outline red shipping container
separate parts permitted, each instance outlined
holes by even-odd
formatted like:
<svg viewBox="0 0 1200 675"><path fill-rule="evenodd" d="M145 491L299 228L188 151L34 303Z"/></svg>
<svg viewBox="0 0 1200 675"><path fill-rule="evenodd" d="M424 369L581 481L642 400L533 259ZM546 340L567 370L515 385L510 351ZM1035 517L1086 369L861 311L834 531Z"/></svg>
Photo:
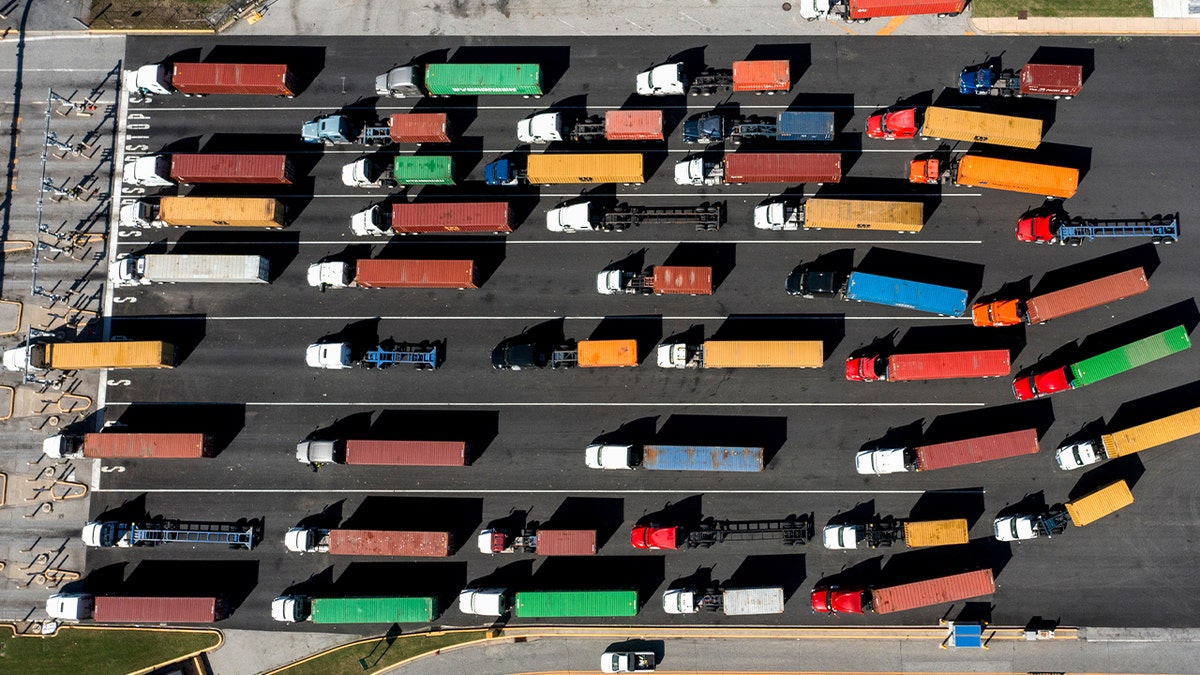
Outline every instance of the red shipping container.
<svg viewBox="0 0 1200 675"><path fill-rule="evenodd" d="M89 433L84 435L83 444L84 456L94 458L148 458L189 459L205 457L211 454L211 439L203 434L166 433Z"/></svg>
<svg viewBox="0 0 1200 675"><path fill-rule="evenodd" d="M596 543L596 532L592 530L551 530L541 529L536 531L536 554L548 556L569 555L595 555L597 550Z"/></svg>
<svg viewBox="0 0 1200 675"><path fill-rule="evenodd" d="M656 266L652 268L652 286L654 294L671 294L712 295L713 276L712 268L708 267Z"/></svg>
<svg viewBox="0 0 1200 675"><path fill-rule="evenodd" d="M347 440L345 463L351 465L437 466L464 466L468 463L467 444L461 441L363 440Z"/></svg>
<svg viewBox="0 0 1200 675"><path fill-rule="evenodd" d="M449 532L431 532L335 529L329 531L329 554L337 555L432 557L445 557L451 554L452 538Z"/></svg>
<svg viewBox="0 0 1200 675"><path fill-rule="evenodd" d="M919 608L993 594L995 590L994 578L991 569L985 569L928 580L873 590L871 594L873 608L876 613L883 614Z"/></svg>
<svg viewBox="0 0 1200 675"><path fill-rule="evenodd" d="M145 597L123 596L96 596L94 600L94 620L101 622L126 623L212 623L227 617L227 604L223 598L209 597Z"/></svg>
<svg viewBox="0 0 1200 675"><path fill-rule="evenodd" d="M507 202L467 202L463 203L398 203L392 205L392 229L398 233L429 233L452 232L508 234L512 232L510 210Z"/></svg>
<svg viewBox="0 0 1200 675"><path fill-rule="evenodd" d="M355 281L359 287L368 288L451 288L456 289L477 288L475 281L476 264L469 260L404 260L366 259L356 261L357 271Z"/></svg>
<svg viewBox="0 0 1200 675"><path fill-rule="evenodd" d="M790 62L786 60L757 60L755 61L735 61L732 66L734 91L776 91L787 92L790 88Z"/></svg>
<svg viewBox="0 0 1200 675"><path fill-rule="evenodd" d="M1039 94L1072 97L1080 92L1082 85L1082 66L1073 65L1028 64L1020 70L1020 93L1025 94Z"/></svg>
<svg viewBox="0 0 1200 675"><path fill-rule="evenodd" d="M962 12L966 4L966 0L849 0L849 19L866 19L880 17L938 14L956 15Z"/></svg>
<svg viewBox="0 0 1200 675"><path fill-rule="evenodd" d="M663 127L663 112L659 110L610 110L605 113L605 135L607 140L624 140L633 141L656 140L664 140Z"/></svg>
<svg viewBox="0 0 1200 675"><path fill-rule="evenodd" d="M888 360L888 378L892 381L907 381L981 377L995 377L1008 375L1011 371L1009 350L1004 349L955 352L892 355Z"/></svg>
<svg viewBox="0 0 1200 675"><path fill-rule="evenodd" d="M842 177L841 156L837 153L739 153L725 155L725 184L748 183L838 183Z"/></svg>
<svg viewBox="0 0 1200 675"><path fill-rule="evenodd" d="M923 471L957 466L1024 455L1035 454L1039 451L1037 429L1028 429L1018 431L932 445L915 447L918 470Z"/></svg>
<svg viewBox="0 0 1200 675"><path fill-rule="evenodd" d="M218 94L258 94L284 96L295 96L295 77L285 64L229 64L207 63L174 63L171 84L176 90L189 95Z"/></svg>
<svg viewBox="0 0 1200 675"><path fill-rule="evenodd" d="M389 117L388 125L391 141L399 143L451 143L449 122L446 113L408 113L406 114L394 114Z"/></svg>
<svg viewBox="0 0 1200 675"><path fill-rule="evenodd" d="M178 182L188 184L214 183L233 184L293 184L295 169L287 155L195 154L171 154L170 177Z"/></svg>

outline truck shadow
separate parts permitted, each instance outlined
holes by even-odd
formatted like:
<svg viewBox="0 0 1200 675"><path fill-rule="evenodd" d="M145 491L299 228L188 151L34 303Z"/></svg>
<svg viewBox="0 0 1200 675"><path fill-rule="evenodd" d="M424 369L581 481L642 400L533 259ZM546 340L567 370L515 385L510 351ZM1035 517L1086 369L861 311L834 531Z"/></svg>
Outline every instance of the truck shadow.
<svg viewBox="0 0 1200 675"><path fill-rule="evenodd" d="M222 63L287 64L295 77L295 93L298 97L312 84L318 74L324 69L326 56L326 46L298 46L231 44L221 44L213 47L204 60L210 63Z"/></svg>
<svg viewBox="0 0 1200 675"><path fill-rule="evenodd" d="M111 340L147 341L161 340L174 345L176 349L176 366L180 367L204 339L206 331L206 314L173 314L164 316L111 316Z"/></svg>
<svg viewBox="0 0 1200 675"><path fill-rule="evenodd" d="M1039 46L1028 60L1029 63L1060 65L1076 65L1081 67L1083 79L1085 83L1094 71L1095 50L1090 48L1075 48L1051 46Z"/></svg>
<svg viewBox="0 0 1200 675"><path fill-rule="evenodd" d="M768 465L787 440L787 417L702 415L673 415L669 416L655 436L655 444L760 447L764 448L764 464Z"/></svg>
<svg viewBox="0 0 1200 675"><path fill-rule="evenodd" d="M546 522L540 524L544 529L558 529L595 530L597 551L601 549L616 533L624 522L624 498L566 497Z"/></svg>
<svg viewBox="0 0 1200 675"><path fill-rule="evenodd" d="M548 45L530 46L464 46L457 48L447 61L451 63L469 64L474 63L511 63L524 64L531 63L539 65L542 73L542 89L544 93L549 94L569 68L571 47L567 45L555 46Z"/></svg>
<svg viewBox="0 0 1200 675"><path fill-rule="evenodd" d="M180 595L182 590L189 597L224 596L228 601L230 614L240 607L258 584L259 570L259 560L142 560L132 571L122 588L122 592L132 595L163 596ZM186 584L181 585L181 580L187 580Z"/></svg>
<svg viewBox="0 0 1200 675"><path fill-rule="evenodd" d="M845 336L845 315L825 314L750 315L731 314L711 336L711 340L820 340L823 344L824 358L828 359L841 343Z"/></svg>
<svg viewBox="0 0 1200 675"><path fill-rule="evenodd" d="M626 316L606 316L589 335L588 340L595 340L636 339L638 354L637 358L639 364L643 363L654 351L662 336L662 315L628 315Z"/></svg>
<svg viewBox="0 0 1200 675"><path fill-rule="evenodd" d="M879 515L876 510L875 499L870 499L863 502L860 502L850 509L842 512L837 513L827 521L826 525L841 525L865 523Z"/></svg>
<svg viewBox="0 0 1200 675"><path fill-rule="evenodd" d="M473 106L447 106L443 99L427 98L421 98L416 100L410 112L419 114L432 113L445 113L450 130L451 144L436 144L434 147L456 149L459 141L464 139L463 134L478 117L478 110ZM376 114L377 118L387 118L386 114ZM470 145L474 147L474 142Z"/></svg>
<svg viewBox="0 0 1200 675"><path fill-rule="evenodd" d="M124 409L116 419L111 431L117 433L203 433L212 437L214 457L226 449L245 427L246 405L241 403L184 403L174 404L134 403Z"/></svg>
<svg viewBox="0 0 1200 675"><path fill-rule="evenodd" d="M943 201L940 192L927 190L928 186L914 184L904 179L852 177L843 177L841 183L821 185L813 197L833 199L850 199L858 201L880 201L921 202L923 209L923 222L927 222ZM894 236L891 232L875 230L881 236ZM896 233L898 239L904 236Z"/></svg>
<svg viewBox="0 0 1200 675"><path fill-rule="evenodd" d="M876 247L872 247L858 265L858 270L867 273L967 290L968 302L981 290L985 265Z"/></svg>
<svg viewBox="0 0 1200 675"><path fill-rule="evenodd" d="M635 519L635 523L640 525L647 524L678 525L687 528L693 528L699 525L704 517L702 510L703 495L692 495L673 502L666 502L661 509L644 513Z"/></svg>
<svg viewBox="0 0 1200 675"><path fill-rule="evenodd" d="M109 507L106 502L101 502L101 508L94 518L95 521L106 521L139 522L149 519L149 511L147 505L148 494L144 493L123 501L116 506Z"/></svg>
<svg viewBox="0 0 1200 675"><path fill-rule="evenodd" d="M846 128L855 116L855 95L851 93L796 92L786 110L821 111L830 111L834 113L834 121L835 139L832 145L840 151L861 152L863 135L859 133L846 133ZM829 147L829 143L798 143L799 147L815 149L819 147Z"/></svg>
<svg viewBox="0 0 1200 675"><path fill-rule="evenodd" d="M730 577L724 582L729 588L777 585L783 587L785 604L803 584L806 577L806 555L801 553L785 554L752 555L746 556Z"/></svg>
<svg viewBox="0 0 1200 675"><path fill-rule="evenodd" d="M872 585L882 587L908 583L981 569L990 568L997 579L1012 557L1011 545L997 540L989 533L987 537L971 540L968 544L954 546L952 556L940 547L907 551L893 554L881 570L879 576Z"/></svg>
<svg viewBox="0 0 1200 675"><path fill-rule="evenodd" d="M967 520L968 528L973 528L985 511L985 493L983 487L970 487L966 488L925 491L918 499L908 514L908 519L915 521L923 521L962 518Z"/></svg>
<svg viewBox="0 0 1200 675"><path fill-rule="evenodd" d="M1200 312L1194 299L1188 299L1087 336L1079 346L1080 353L1087 355L1095 355L1181 325L1191 334L1200 322Z"/></svg>
<svg viewBox="0 0 1200 675"><path fill-rule="evenodd" d="M1160 264L1157 248L1154 244L1147 243L1120 251L1108 254L1072 265L1046 272L1033 289L1034 294L1042 294L1064 289L1083 283L1140 267L1145 273L1148 281Z"/></svg>
<svg viewBox="0 0 1200 675"><path fill-rule="evenodd" d="M356 360L361 360L367 351L379 343L379 330L380 318L373 318L347 323L339 331L325 335L314 342L321 343L330 343L345 342L351 345L351 359Z"/></svg>
<svg viewBox="0 0 1200 675"><path fill-rule="evenodd" d="M275 282L298 255L300 247L300 233L296 231L282 231L278 232L257 232L240 234L236 251L238 255L257 255L266 258L269 264L269 282ZM170 253L175 254L200 254L227 255L232 253L228 234L218 232L186 231L179 237Z"/></svg>
<svg viewBox="0 0 1200 675"><path fill-rule="evenodd" d="M1145 472L1145 468L1139 457L1134 455L1108 460L1083 474L1069 492L1068 496L1071 501L1077 499L1118 481L1124 480L1132 491ZM1120 512L1108 517L1115 518L1120 516Z"/></svg>
<svg viewBox="0 0 1200 675"><path fill-rule="evenodd" d="M944 326L918 326L909 328L901 338L897 345L896 353L918 353L951 352L982 350L1005 350L1009 352L1010 362L1015 360L1026 345L1024 325L1000 328L976 327L969 325L946 325Z"/></svg>
<svg viewBox="0 0 1200 675"><path fill-rule="evenodd" d="M96 595L113 595L121 593L126 573L126 568L132 563L126 562L120 562L94 568L83 576L80 580L64 584L59 592L66 593L86 593Z"/></svg>
<svg viewBox="0 0 1200 675"><path fill-rule="evenodd" d="M468 463L474 463L480 458L498 435L500 411L396 410L381 410L370 429L368 438L374 439L432 441L465 441L468 446Z"/></svg>
<svg viewBox="0 0 1200 675"><path fill-rule="evenodd" d="M1105 428L1109 431L1114 431L1141 424L1200 407L1200 381L1187 384L1127 402L1121 404L1109 419Z"/></svg>
<svg viewBox="0 0 1200 675"><path fill-rule="evenodd" d="M640 606L646 604L665 579L665 557L661 555L646 554L644 555L582 557L551 557L542 562L534 574L532 582L533 587L542 590L584 590L637 589Z"/></svg>
<svg viewBox="0 0 1200 675"><path fill-rule="evenodd" d="M602 444L633 445L640 445L652 442L655 437L659 416L651 416L639 418L623 424L611 431L605 431L595 437L592 442Z"/></svg>
<svg viewBox="0 0 1200 675"><path fill-rule="evenodd" d="M319 512L308 515L298 521L294 526L302 528L334 529L338 527L342 521L346 500L342 499L327 505Z"/></svg>
<svg viewBox="0 0 1200 675"><path fill-rule="evenodd" d="M398 531L446 532L452 536L451 556L462 548L472 544L482 522L482 498L456 497L452 498L376 496L367 496L341 526L346 529L374 529Z"/></svg>
<svg viewBox="0 0 1200 675"><path fill-rule="evenodd" d="M960 440L1033 428L1037 429L1039 438L1045 436L1054 420L1053 409L1049 399L1038 400L995 406L938 416L932 420L920 441L922 445Z"/></svg>
<svg viewBox="0 0 1200 675"><path fill-rule="evenodd" d="M862 589L876 584L880 577L880 573L884 556L878 555L861 562L844 564L836 571L825 574L815 584L815 588L827 588L831 587L854 588ZM818 556L818 560L838 560L837 556Z"/></svg>
<svg viewBox="0 0 1200 675"><path fill-rule="evenodd" d="M754 61L761 60L784 60L789 62L789 74L791 79L790 83L793 89L812 65L811 44L805 43L769 43L767 44L756 44L748 53L744 60Z"/></svg>
<svg viewBox="0 0 1200 675"><path fill-rule="evenodd" d="M485 575L473 578L466 584L465 588L504 588L512 590L530 589L535 559L530 557L521 559L502 565ZM497 561L507 559L497 557Z"/></svg>
<svg viewBox="0 0 1200 675"><path fill-rule="evenodd" d="M682 242L677 244L662 264L666 266L687 266L708 267L712 269L712 289L715 294L736 265L736 245L731 243L727 244L696 242Z"/></svg>

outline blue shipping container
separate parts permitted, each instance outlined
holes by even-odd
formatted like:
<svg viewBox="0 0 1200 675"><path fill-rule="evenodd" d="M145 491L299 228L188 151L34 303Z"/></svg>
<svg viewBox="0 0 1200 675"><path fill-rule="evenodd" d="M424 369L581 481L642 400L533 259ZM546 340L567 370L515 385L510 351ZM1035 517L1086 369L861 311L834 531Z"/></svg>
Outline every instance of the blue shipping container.
<svg viewBox="0 0 1200 675"><path fill-rule="evenodd" d="M949 316L960 316L966 312L968 294L965 290L857 272L852 272L846 284L845 299L912 309Z"/></svg>
<svg viewBox="0 0 1200 675"><path fill-rule="evenodd" d="M642 467L651 470L702 471L761 472L764 468L764 449L759 447L702 446L648 445L643 447Z"/></svg>
<svg viewBox="0 0 1200 675"><path fill-rule="evenodd" d="M776 134L777 140L796 141L834 141L834 113L817 111L803 112L784 111L780 113L777 120Z"/></svg>

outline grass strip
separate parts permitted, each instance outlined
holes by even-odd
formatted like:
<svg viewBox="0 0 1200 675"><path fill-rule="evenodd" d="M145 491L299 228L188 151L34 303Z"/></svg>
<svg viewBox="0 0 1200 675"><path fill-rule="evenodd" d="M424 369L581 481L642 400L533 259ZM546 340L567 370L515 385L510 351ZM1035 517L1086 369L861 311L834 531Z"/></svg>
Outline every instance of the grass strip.
<svg viewBox="0 0 1200 675"><path fill-rule="evenodd" d="M485 630L472 630L430 634L416 634L384 637L362 641L326 652L310 659L273 671L269 675L361 675L379 672L403 660L456 645L484 639L486 635Z"/></svg>
<svg viewBox="0 0 1200 675"><path fill-rule="evenodd" d="M1025 10L1031 18L1114 17L1153 17L1153 0L972 0L970 5L973 16L983 18L1015 18L1020 10Z"/></svg>
<svg viewBox="0 0 1200 675"><path fill-rule="evenodd" d="M54 637L15 636L11 626L0 626L0 672L27 675L61 675L65 673L86 673L90 675L123 675L160 664L171 662L217 645L221 639L215 632L203 631L61 627Z"/></svg>

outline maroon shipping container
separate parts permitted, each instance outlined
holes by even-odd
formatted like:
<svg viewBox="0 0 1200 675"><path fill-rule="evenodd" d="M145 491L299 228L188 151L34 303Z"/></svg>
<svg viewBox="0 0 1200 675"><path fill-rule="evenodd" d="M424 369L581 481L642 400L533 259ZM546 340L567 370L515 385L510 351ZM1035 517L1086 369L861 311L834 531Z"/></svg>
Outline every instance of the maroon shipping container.
<svg viewBox="0 0 1200 675"><path fill-rule="evenodd" d="M966 0L849 0L849 19L865 19L881 17L939 14L956 15L962 12L966 4Z"/></svg>
<svg viewBox="0 0 1200 675"><path fill-rule="evenodd" d="M398 233L433 233L450 232L507 234L512 232L510 210L507 202L459 202L455 203L398 203L392 205L392 229Z"/></svg>
<svg viewBox="0 0 1200 675"><path fill-rule="evenodd" d="M915 451L918 471L930 470L957 466L1024 455L1035 454L1039 451L1037 429L1027 429L1018 431L938 444L916 447Z"/></svg>
<svg viewBox="0 0 1200 675"><path fill-rule="evenodd" d="M207 63L174 63L171 85L182 93L190 95L219 94L256 94L286 96L295 96L295 77L286 64L229 64Z"/></svg>
<svg viewBox="0 0 1200 675"><path fill-rule="evenodd" d="M96 458L146 458L191 459L209 456L212 450L211 438L203 434L179 433L87 433L83 439L83 453L85 457Z"/></svg>
<svg viewBox="0 0 1200 675"><path fill-rule="evenodd" d="M389 134L392 141L398 143L451 143L449 121L446 113L408 113L391 115L388 122Z"/></svg>
<svg viewBox="0 0 1200 675"><path fill-rule="evenodd" d="M293 184L295 172L292 162L286 155L195 154L171 154L170 177L177 182L187 184L217 183L232 184Z"/></svg>
<svg viewBox="0 0 1200 675"><path fill-rule="evenodd" d="M711 295L713 291L713 278L712 267L656 266L652 268L651 285L655 294L672 294Z"/></svg>
<svg viewBox="0 0 1200 675"><path fill-rule="evenodd" d="M663 112L659 110L608 110L605 115L605 136L607 140L626 140L631 141L664 140L663 127Z"/></svg>
<svg viewBox="0 0 1200 675"><path fill-rule="evenodd" d="M227 617L228 606L224 598L216 597L144 597L122 596L96 596L94 600L94 620L100 622L125 623L212 623Z"/></svg>
<svg viewBox="0 0 1200 675"><path fill-rule="evenodd" d="M477 288L475 281L476 266L472 260L404 260L366 259L356 261L357 271L355 281L359 287L368 288L451 288L456 289Z"/></svg>
<svg viewBox="0 0 1200 675"><path fill-rule="evenodd" d="M536 533L536 546L535 551L537 555L553 556L564 555L570 556L585 555L595 555L597 550L596 543L596 532L592 530L556 530L538 529Z"/></svg>
<svg viewBox="0 0 1200 675"><path fill-rule="evenodd" d="M871 594L874 613L883 614L914 609L945 603L956 602L982 596L994 594L995 590L994 578L991 569L984 569L939 578L884 588L874 589Z"/></svg>
<svg viewBox="0 0 1200 675"><path fill-rule="evenodd" d="M888 358L888 379L892 381L907 381L1004 376L1010 373L1010 355L1008 349L988 350L894 355Z"/></svg>
<svg viewBox="0 0 1200 675"><path fill-rule="evenodd" d="M743 153L739 152L725 156L725 173L724 182L728 184L745 183L838 183L842 176L841 156L837 153Z"/></svg>
<svg viewBox="0 0 1200 675"><path fill-rule="evenodd" d="M328 532L329 546L329 553L335 555L388 556L423 557L445 557L451 554L452 539L451 534L446 532L430 532L334 529Z"/></svg>
<svg viewBox="0 0 1200 675"><path fill-rule="evenodd" d="M347 440L346 446L345 464L350 465L438 466L464 466L468 464L467 443L460 441L363 440Z"/></svg>
<svg viewBox="0 0 1200 675"><path fill-rule="evenodd" d="M1027 301L1026 308L1029 324L1039 324L1066 315L1092 308L1147 291L1149 287L1143 268L1139 267L1131 270L1094 280L1058 291L1037 296Z"/></svg>
<svg viewBox="0 0 1200 675"><path fill-rule="evenodd" d="M1020 93L1025 94L1037 94L1072 97L1079 93L1082 87L1082 66L1073 65L1028 64L1020 70Z"/></svg>

